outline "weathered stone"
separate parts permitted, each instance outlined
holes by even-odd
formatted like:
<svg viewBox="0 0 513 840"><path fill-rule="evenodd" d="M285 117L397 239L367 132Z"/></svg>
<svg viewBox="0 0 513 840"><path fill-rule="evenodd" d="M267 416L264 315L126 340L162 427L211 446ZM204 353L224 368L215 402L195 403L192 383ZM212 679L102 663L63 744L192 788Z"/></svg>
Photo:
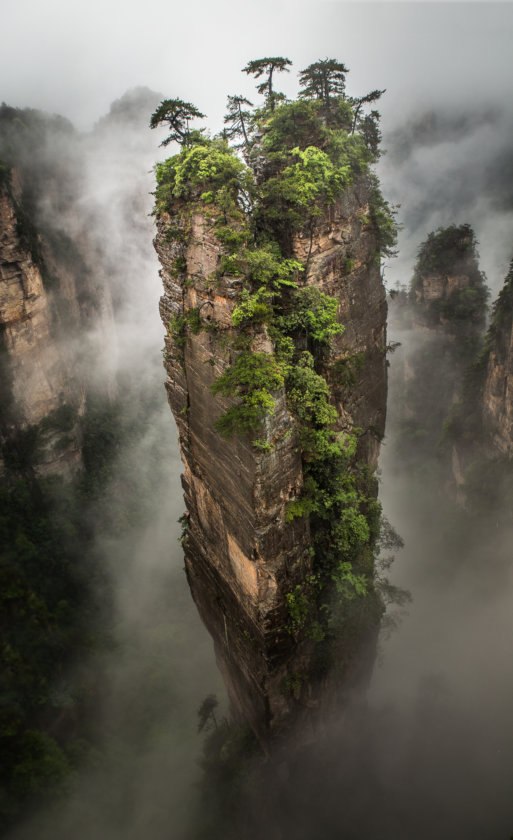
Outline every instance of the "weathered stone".
<svg viewBox="0 0 513 840"><path fill-rule="evenodd" d="M202 324L200 331L187 330L180 342L166 336L167 391L178 428L184 471L182 478L188 522L185 558L188 579L202 619L214 638L217 658L231 698L233 715L249 722L264 744L294 721L307 720L318 700L318 689L305 678L301 689L286 690L286 680L295 674L306 675L311 667L314 642L297 640L288 628L287 595L312 572L310 525L307 517L286 520L287 503L300 494L303 484L302 462L296 424L288 409L284 389L274 392L275 410L263 420L258 436L266 445L261 449L253 445L249 435L223 439L215 428L215 421L232 401L212 394L212 385L230 362L230 339L237 335L230 318L242 285L239 278L216 277L222 249L213 232L213 221L195 211L191 218L189 243L171 241L166 231L186 227L179 216L160 215L155 245L161 261L164 292L159 309L166 328L171 318L198 307ZM331 362L361 353L363 361L357 380L350 388L332 385L341 430L362 429L359 456L374 468L385 423L386 391L386 301L378 264L376 231L365 222L371 185L365 177L317 222L313 230L295 237L292 255L306 263L305 282L338 299L338 320L345 325L345 333L336 339ZM344 663L346 687L359 674L368 673L376 641L375 626L359 647L369 643L369 656L356 656L355 647L341 646L339 661ZM264 327L254 330L252 352L272 352L272 345ZM178 276L176 263L187 266Z"/></svg>
<svg viewBox="0 0 513 840"><path fill-rule="evenodd" d="M20 177L15 171L10 190L5 184L0 190L0 327L5 355L3 372L10 382L9 405L4 405L3 439L7 440L16 430L39 424L64 403L75 404L78 413L82 411L84 399L79 379L70 354L70 347L59 332L55 310L52 306L51 294L45 286L41 267L37 263L19 233L18 203L21 193ZM47 430L41 435L38 459L34 466L37 473L44 475L51 473L67 473L80 464L79 430L77 426L65 435ZM58 295L66 303L68 315L78 317L79 309L75 280L71 272L60 265L44 242L40 241L39 245L43 252L46 266L58 280Z"/></svg>
<svg viewBox="0 0 513 840"><path fill-rule="evenodd" d="M487 447L490 453L510 458L513 454L513 320L510 316L497 330L490 344L490 351L488 357L484 382L482 401L482 408L484 435Z"/></svg>

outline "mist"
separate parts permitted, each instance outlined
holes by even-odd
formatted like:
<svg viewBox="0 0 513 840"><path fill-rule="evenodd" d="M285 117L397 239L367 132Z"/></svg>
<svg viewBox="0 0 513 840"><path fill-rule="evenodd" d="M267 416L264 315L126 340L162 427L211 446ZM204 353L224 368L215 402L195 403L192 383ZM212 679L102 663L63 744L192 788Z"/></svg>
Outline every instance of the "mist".
<svg viewBox="0 0 513 840"><path fill-rule="evenodd" d="M510 644L513 632L512 512L506 502L492 511L468 514L445 490L446 471L435 448L414 458L404 439L405 401L405 369L417 352L432 356L437 336L425 336L405 325L404 314L392 302L390 309L389 340L402 342L390 358L387 430L380 460L380 498L385 514L405 542L392 564L389 582L410 592L411 604L391 610L392 622L384 625L373 675L367 692L354 694L346 707L328 719L321 709L314 739L309 732L309 745L300 747L303 732L288 744L287 758L257 777L247 808L250 817L242 821L242 836L253 838L330 838L398 840L464 837L477 840L509 838L512 832L511 779L513 736L510 724L513 690ZM423 410L429 415L432 394L424 392Z"/></svg>
<svg viewBox="0 0 513 840"><path fill-rule="evenodd" d="M390 355L387 425L380 458L380 498L384 513L405 543L392 564L389 582L410 592L411 603L396 614L396 621L382 631L377 662L367 694L354 696L351 705L328 723L320 722L317 742L302 752L290 743L290 773L283 782L273 776L263 782L259 800L267 804L267 813L250 837L340 838L375 838L397 840L415 838L509 838L513 829L511 797L513 742L510 721L513 693L510 641L513 636L512 512L507 501L492 510L468 513L446 491L446 471L435 441L430 451L412 456L412 443L405 438L405 384L416 389L417 408L428 417L437 409L438 392L417 379L409 379L415 356L438 365L437 345L444 339L412 328L399 304L389 299L388 343L397 347ZM399 256L385 265L385 283L389 289L409 288L420 243L436 228L470 223L478 237L481 268L486 272L493 302L504 281L512 250L511 110L492 107L484 100L468 108L416 108L386 132L383 146L389 150L377 166L385 195L395 205L400 223ZM438 369L441 394L444 380L452 371Z"/></svg>
<svg viewBox="0 0 513 840"><path fill-rule="evenodd" d="M509 107L497 107L483 99L466 108L459 105L448 107L442 100L436 108L414 109L402 122L398 121L384 134L383 146L387 151L378 168L384 192L392 204L398 205L398 218L403 228L398 238L399 259L389 266L386 276L390 287L409 283L418 247L431 231L453 224L457 225L468 223L474 228L479 244L481 269L485 271L494 298L502 287L511 256L511 231L513 227L513 160L510 141L513 124L513 113Z"/></svg>
<svg viewBox="0 0 513 840"><path fill-rule="evenodd" d="M94 682L93 694L85 710L88 731L95 748L71 782L65 799L43 809L10 833L9 838L125 838L186 836L186 826L196 801L201 740L197 732L197 709L206 695L215 692L223 704L224 689L215 664L212 641L198 618L184 575L179 519L183 512L180 456L164 387L162 359L163 329L158 310L160 279L152 239L154 139L147 127L152 110L161 96L139 87L114 102L109 113L86 135L51 124L44 142L31 156L34 170L43 164L61 180L40 194L36 213L45 229L62 230L79 244L98 302L86 331L67 338L74 348L77 368L91 392L117 405L122 414L110 479L100 501L85 513L94 522L96 563L104 570L103 591L96 594L110 603L104 629L95 627L96 635L106 634L109 643L86 661L78 661L64 677L60 691L78 691L85 680Z"/></svg>
<svg viewBox="0 0 513 840"><path fill-rule="evenodd" d="M237 70L257 54L291 53L296 69L325 54L348 55L352 94L387 86L382 105L385 155L378 166L385 198L398 207L400 256L385 267L388 289L409 283L419 245L436 227L467 222L474 226L493 301L502 285L512 250L513 206L512 111L503 101L511 80L511 5L501 4L421 4L384 4L369 28L369 4L320 4L322 14L309 4L278 3L274 25L269 24L270 5L253 6L253 30L233 39L235 6L225 3L220 14L233 41L221 40L219 18L205 9L174 9L177 19L161 18L164 4L152 3L150 28L142 29L134 6L124 24L130 37L111 38L123 8L112 8L96 38L97 8L81 38L69 43L56 28L44 49L34 20L23 51L36 57L3 85L8 104L48 108L71 116L81 135L56 136L53 155L76 170L72 215L52 200L39 210L81 243L102 294L102 309L88 335L80 338L90 381L116 399L126 388L140 432L119 452L110 485L111 510L99 510L96 549L105 562L112 599L112 649L86 665L99 676L100 696L91 724L101 748L78 774L65 802L42 811L9 835L9 840L93 840L194 838L194 813L202 808L196 709L207 694L216 692L226 713L224 689L215 664L212 644L195 611L184 574L178 519L183 511L179 452L163 384L158 265L152 246L152 167L159 154L158 137L147 129L149 113L163 96L183 96L213 114L220 128L227 89L254 95ZM513 677L510 646L513 630L510 510L472 522L444 498L433 463L416 470L401 456L402 367L417 341L390 310L389 341L402 344L391 356L387 429L382 449L380 498L386 515L405 542L392 568L391 582L410 591L413 600L395 632L382 634L379 658L368 694L326 726L317 743L291 762L289 774L264 773L248 805L248 836L310 838L454 838L503 840L513 833L511 797ZM138 518L121 533L109 524L125 494L140 501ZM18 18L31 19L35 4L23 3L9 10L6 24L23 34ZM165 92L136 90L106 113L110 101L129 86L147 84ZM63 5L55 2L43 10L56 27ZM193 72L193 60L213 64L216 74ZM425 67L439 49L440 62L427 82ZM3 55L5 80L15 60L7 45ZM48 61L45 90L35 72ZM184 44L194 41L191 58L184 64ZM464 35L456 39L462 13L466 18ZM459 63L466 73L450 75L450 67ZM296 89L293 73L283 88ZM58 45L57 60L51 55L51 41Z"/></svg>

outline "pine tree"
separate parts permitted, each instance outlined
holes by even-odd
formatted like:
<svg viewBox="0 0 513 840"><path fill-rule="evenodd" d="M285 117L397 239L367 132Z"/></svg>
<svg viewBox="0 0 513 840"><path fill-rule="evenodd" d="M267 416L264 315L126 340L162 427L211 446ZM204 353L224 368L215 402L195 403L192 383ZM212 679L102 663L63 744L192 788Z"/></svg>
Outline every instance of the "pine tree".
<svg viewBox="0 0 513 840"><path fill-rule="evenodd" d="M351 134L352 132L353 134L356 129L363 121L360 115L364 105L372 103L378 100L387 89L378 90L380 89L375 89L363 97L357 98L349 98L348 101L353 109L353 121ZM379 112L373 110L370 115L375 119L379 119Z"/></svg>
<svg viewBox="0 0 513 840"><path fill-rule="evenodd" d="M177 142L181 145L188 145L191 133L189 129L189 121L192 119L206 117L192 103L184 101L180 99L166 99L161 102L151 117L150 124L150 128L154 129L159 126L167 123L171 131L167 138L162 141L161 146L166 146L173 141Z"/></svg>
<svg viewBox="0 0 513 840"><path fill-rule="evenodd" d="M224 119L225 125L229 125L225 133L228 138L241 135L244 139L244 144L248 145L247 125L251 117L251 112L242 109L244 105L252 107L252 103L247 99L240 95L228 96L228 104L227 102L228 111Z"/></svg>
<svg viewBox="0 0 513 840"><path fill-rule="evenodd" d="M324 59L316 62L310 65L299 73L299 81L300 85L303 89L298 95L303 98L316 98L322 100L329 109L330 98L338 96L344 96L345 88L345 76L349 71L345 65L335 59Z"/></svg>
<svg viewBox="0 0 513 840"><path fill-rule="evenodd" d="M288 66L292 66L292 62L288 58L278 57L267 57L251 61L244 67L242 72L254 75L256 79L260 78L262 75L267 74L266 80L257 86L257 91L266 96L266 105L270 106L270 111L274 111L276 101L283 98L283 94L278 93L273 90L272 83L274 70L280 72L284 71L288 72Z"/></svg>

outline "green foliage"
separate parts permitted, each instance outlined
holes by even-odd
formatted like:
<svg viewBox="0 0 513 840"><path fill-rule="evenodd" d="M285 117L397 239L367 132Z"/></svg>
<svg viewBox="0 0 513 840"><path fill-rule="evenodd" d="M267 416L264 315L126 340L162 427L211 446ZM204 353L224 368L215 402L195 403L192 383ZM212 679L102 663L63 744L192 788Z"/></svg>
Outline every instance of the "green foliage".
<svg viewBox="0 0 513 840"><path fill-rule="evenodd" d="M16 232L20 241L31 254L35 264L40 268L44 268L44 262L42 252L42 245L40 236L30 216L22 206L16 203L15 205L16 215Z"/></svg>
<svg viewBox="0 0 513 840"><path fill-rule="evenodd" d="M399 226L396 220L396 211L384 198L379 187L376 179L374 179L374 186L371 194L370 203L370 218L377 231L379 252L381 256L390 257L395 256L397 252L395 247L397 243L397 237Z"/></svg>
<svg viewBox="0 0 513 840"><path fill-rule="evenodd" d="M301 274L307 266L292 258L295 233L313 236L316 220L363 174L372 187L368 218L363 220L376 234L381 255L391 255L398 231L393 212L382 196L376 179L369 176L369 165L378 157L379 129L377 110L365 115L363 106L373 104L383 92L378 90L358 99L345 99L345 65L333 59L320 60L302 71L300 101L286 102L273 90L273 73L290 65L289 59L264 58L249 63L243 70L262 80L258 91L266 96L265 108L252 113L244 96L230 97L224 135L243 140L246 167L222 140L199 137L178 155L157 167L157 211L182 205L187 213L200 203L223 249L216 274L219 279L237 277L242 288L231 315L235 334L230 346L236 351L228 368L215 382L211 393L235 399L215 425L224 436L255 432L260 421L275 408L273 393L283 386L298 435L303 467L303 491L287 505L287 519L308 515L313 536L314 575L288 593L289 631L321 643L335 624L335 607L330 593L334 592L346 611L358 601L358 612L379 615L373 575L373 548L377 537L379 512L374 481L356 459L357 435L335 431L339 420L328 382L334 380L339 387L352 387L364 361L360 353L340 359L329 369L329 353L335 338L345 330L337 321L337 301L313 286L300 286ZM252 353L253 336L260 332L274 344L274 353ZM177 341L185 341L188 325L185 317L176 323ZM265 453L276 444L258 436L252 444ZM349 253L345 263L346 274L354 270L354 260Z"/></svg>
<svg viewBox="0 0 513 840"><path fill-rule="evenodd" d="M283 387L284 381L283 368L272 355L261 353L253 353L246 351L237 356L235 361L216 381L212 387L212 393L238 398L240 403L229 408L216 422L216 428L225 436L244 433L256 427L265 415L273 411L275 402L271 392Z"/></svg>
<svg viewBox="0 0 513 840"><path fill-rule="evenodd" d="M209 204L214 203L222 209L236 209L243 204L243 195L252 190L253 183L249 169L228 146L226 141L220 139L212 140L203 139L199 143L186 147L177 155L156 166L157 189L156 194L156 209L157 213L167 210L169 204L175 199L196 200Z"/></svg>
<svg viewBox="0 0 513 840"><path fill-rule="evenodd" d="M186 322L188 326L191 333L195 335L199 333L203 329L203 324L200 313L200 309L197 307L192 307L186 310L185 314Z"/></svg>
<svg viewBox="0 0 513 840"><path fill-rule="evenodd" d="M221 262L220 272L232 276L245 276L249 287L258 289L261 295L265 295L267 289L273 289L279 291L284 287L295 288L297 284L293 278L304 269L299 260L282 258L278 245L274 243L267 243L259 247L248 248L244 247L234 254L223 255Z"/></svg>
<svg viewBox="0 0 513 840"><path fill-rule="evenodd" d="M314 361L312 355L306 351L301 354L297 365L292 368L287 379L287 395L289 403L298 417L304 424L317 428L334 424L338 416L336 410L329 402L330 391L326 380L314 371Z"/></svg>
<svg viewBox="0 0 513 840"><path fill-rule="evenodd" d="M275 322L278 328L288 334L298 336L302 333L313 342L330 346L334 337L343 333L345 328L337 322L337 299L324 294L316 286L307 286L298 289L291 302L290 311L285 315L278 317Z"/></svg>
<svg viewBox="0 0 513 840"><path fill-rule="evenodd" d="M242 71L253 76L257 79L266 74L266 79L257 86L257 90L260 94L264 94L266 98L266 106L273 111L277 101L282 97L273 90L273 76L274 72L289 72L288 67L293 64L288 58L280 57L267 57L250 61Z"/></svg>
<svg viewBox="0 0 513 840"><path fill-rule="evenodd" d="M318 622L312 615L315 609L315 597L320 585L319 575L309 573L301 583L295 586L293 590L286 594L287 607L289 618L286 628L291 635L296 635L302 631L313 641L321 641L324 637L324 633Z"/></svg>
<svg viewBox="0 0 513 840"><path fill-rule="evenodd" d="M308 680L308 675L304 673L296 672L289 673L284 681L283 687L286 694L291 694L297 699L299 699L303 683Z"/></svg>
<svg viewBox="0 0 513 840"><path fill-rule="evenodd" d="M331 368L332 374L335 382L343 388L349 388L356 384L359 374L364 366L365 356L363 353L358 353L338 358L333 364Z"/></svg>
<svg viewBox="0 0 513 840"><path fill-rule="evenodd" d="M235 327L243 327L254 324L263 323L270 320L272 316L272 310L269 304L269 294L265 288L261 287L256 294L250 294L247 290L243 290L239 302L232 312L232 320Z"/></svg>
<svg viewBox="0 0 513 840"><path fill-rule="evenodd" d="M320 116L321 103L313 101L300 101L281 104L275 110L272 118L266 126L263 138L263 145L266 152L271 157L275 155L281 156L283 152L297 147L303 150L310 146L324 146L327 138L327 130ZM347 122L347 127L349 126L351 117L349 112Z"/></svg>
<svg viewBox="0 0 513 840"><path fill-rule="evenodd" d="M320 215L322 206L333 203L341 192L351 184L351 171L349 159L335 163L327 153L315 146L309 146L305 150L295 147L290 154L293 162L286 166L274 177L269 178L262 187L263 205L267 219L285 219L294 227L300 225L311 215Z"/></svg>
<svg viewBox="0 0 513 840"><path fill-rule="evenodd" d="M178 278L186 272L187 267L187 263L185 257L181 256L177 256L173 262L173 267L171 273L173 277Z"/></svg>
<svg viewBox="0 0 513 840"><path fill-rule="evenodd" d="M199 333L204 327L201 317L199 307L193 307L188 309L182 314L177 314L171 317L168 326L168 334L173 340L174 344L177 348L181 348L186 344L188 330L193 334Z"/></svg>
<svg viewBox="0 0 513 840"><path fill-rule="evenodd" d="M177 314L172 316L168 325L168 333L177 347L183 347L186 341L186 328L187 322L185 315Z"/></svg>
<svg viewBox="0 0 513 840"><path fill-rule="evenodd" d="M86 472L84 490L87 495L93 495L105 486L111 475L112 464L120 448L121 438L121 420L119 404L112 404L102 397L97 395L88 395L85 412L81 422L82 428L82 458Z"/></svg>
<svg viewBox="0 0 513 840"><path fill-rule="evenodd" d="M489 291L484 284L480 285L474 289L469 287L460 289L454 289L446 298L433 301L431 305L431 309L433 313L445 320L456 322L474 323L478 325L482 325L489 295Z"/></svg>
<svg viewBox="0 0 513 840"><path fill-rule="evenodd" d="M343 63L339 62L335 59L324 59L311 64L299 73L299 81L300 85L303 89L298 96L305 98L316 98L322 101L325 105L329 106L331 97L343 96L345 91L345 77L349 70Z"/></svg>
<svg viewBox="0 0 513 840"><path fill-rule="evenodd" d="M224 247L229 255L235 255L243 248L247 245L250 237L250 233L246 226L240 229L224 224L224 218L220 218L217 222L215 228L215 233L216 237Z"/></svg>
<svg viewBox="0 0 513 840"><path fill-rule="evenodd" d="M228 96L228 112L224 118L224 124L230 127L226 131L227 138L242 137L244 142L243 145L248 145L248 138L249 124L251 120L251 112L244 109L244 106L252 107L252 103L246 98L240 95Z"/></svg>
<svg viewBox="0 0 513 840"><path fill-rule="evenodd" d="M446 228L440 228L429 234L426 240L419 248L415 270L415 276L414 285L421 280L420 274L438 272L444 274L457 271L459 266L464 262L477 256L475 236L471 227L467 223L460 226L451 225Z"/></svg>
<svg viewBox="0 0 513 840"><path fill-rule="evenodd" d="M303 628L307 620L311 605L310 599L304 594L302 585L297 585L294 590L286 594L286 598L289 617L289 622L287 626L290 633L294 634Z"/></svg>
<svg viewBox="0 0 513 840"><path fill-rule="evenodd" d="M301 262L295 259L283 259L276 244L268 243L261 247L245 253L245 273L249 282L254 285L271 287L278 290L285 286L296 288L296 283L292 278L298 273L304 270Z"/></svg>
<svg viewBox="0 0 513 840"><path fill-rule="evenodd" d="M192 103L186 102L180 99L166 99L161 102L151 117L150 124L150 128L154 129L162 125L166 125L170 130L169 135L162 141L161 146L165 146L174 141L184 145L190 144L190 137L191 133L189 127L189 121L198 118L204 118L205 115L200 112Z"/></svg>
<svg viewBox="0 0 513 840"><path fill-rule="evenodd" d="M382 138L381 132L379 126L379 114L376 110L372 110L370 114L364 116L359 122L359 131L366 146L373 155L376 160L383 154L379 149Z"/></svg>
<svg viewBox="0 0 513 840"><path fill-rule="evenodd" d="M351 563L346 561L340 561L331 576L338 593L347 600L351 600L356 597L361 597L367 594L369 582L365 575L361 574L354 574Z"/></svg>
<svg viewBox="0 0 513 840"><path fill-rule="evenodd" d="M257 439L252 439L252 446L262 452L270 452L275 449L275 445L266 441L265 439Z"/></svg>
<svg viewBox="0 0 513 840"><path fill-rule="evenodd" d="M472 229L467 223L459 227L453 226L430 233L426 241L422 243L419 249L410 291L410 301L417 306L417 292L423 288L424 278L432 274L439 274L443 277L460 274L467 277L468 281L464 288L454 288L449 292L429 302L421 302L424 317L431 323L437 324L441 321L449 324L452 331L459 335L458 350L462 350L467 362L476 354L480 331L484 326L489 291L486 286L484 276L478 267L477 243Z"/></svg>

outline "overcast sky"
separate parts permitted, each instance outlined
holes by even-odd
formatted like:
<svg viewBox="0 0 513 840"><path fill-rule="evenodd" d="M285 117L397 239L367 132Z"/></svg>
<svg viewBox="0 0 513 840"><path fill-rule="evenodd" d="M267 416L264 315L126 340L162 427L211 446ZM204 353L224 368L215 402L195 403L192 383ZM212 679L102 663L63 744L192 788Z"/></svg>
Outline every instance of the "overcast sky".
<svg viewBox="0 0 513 840"><path fill-rule="evenodd" d="M297 90L296 72L321 57L338 57L352 70L348 80L349 93L358 94L376 87L388 88L382 107L384 126L414 100L427 104L508 96L513 68L513 3L421 2L311 2L307 0L215 0L195 0L191 2L168 0L0 0L2 39L0 58L0 99L18 107L37 107L68 116L78 128L87 129L107 110L111 102L132 86L145 85L167 96L191 100L207 114L214 129L220 127L227 93L254 93L253 82L239 71L248 60L265 55L287 55L294 63L294 69L281 85L291 95Z"/></svg>

